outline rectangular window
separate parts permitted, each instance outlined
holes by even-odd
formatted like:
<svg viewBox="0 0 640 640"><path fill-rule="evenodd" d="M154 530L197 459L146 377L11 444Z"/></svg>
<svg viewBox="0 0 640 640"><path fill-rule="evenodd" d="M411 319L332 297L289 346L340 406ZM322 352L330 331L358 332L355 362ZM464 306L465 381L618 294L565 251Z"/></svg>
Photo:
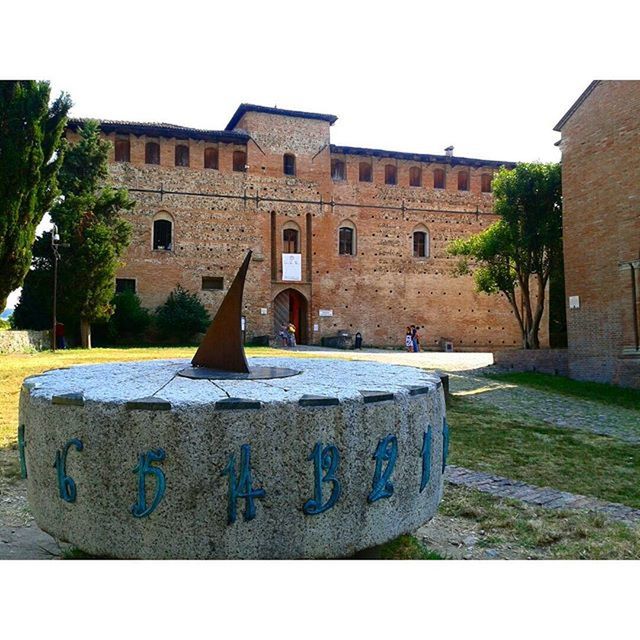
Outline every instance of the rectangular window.
<svg viewBox="0 0 640 640"><path fill-rule="evenodd" d="M204 169L218 169L218 148L206 148L204 152Z"/></svg>
<svg viewBox="0 0 640 640"><path fill-rule="evenodd" d="M202 277L202 290L223 290L224 281L224 277Z"/></svg>
<svg viewBox="0 0 640 640"><path fill-rule="evenodd" d="M245 172L246 170L247 159L245 151L238 150L233 152L233 172Z"/></svg>
<svg viewBox="0 0 640 640"><path fill-rule="evenodd" d="M136 291L136 280L129 278L116 278L115 287L115 292L118 293L130 292L135 293Z"/></svg>
<svg viewBox="0 0 640 640"><path fill-rule="evenodd" d="M347 227L343 227L339 229L339 255L353 255L353 236L354 234L353 229Z"/></svg>
<svg viewBox="0 0 640 640"><path fill-rule="evenodd" d="M492 178L491 174L482 174L481 179L481 193L490 193L492 186Z"/></svg>
<svg viewBox="0 0 640 640"><path fill-rule="evenodd" d="M130 142L128 138L121 139L116 139L115 144L115 162L130 162Z"/></svg>
<svg viewBox="0 0 640 640"><path fill-rule="evenodd" d="M469 191L469 175L466 171L462 171L458 173L458 191Z"/></svg>
<svg viewBox="0 0 640 640"><path fill-rule="evenodd" d="M410 179L409 183L411 187L420 187L422 183L422 172L420 167L410 167Z"/></svg>
<svg viewBox="0 0 640 640"><path fill-rule="evenodd" d="M372 182L372 165L367 162L361 162L359 165L359 182Z"/></svg>
<svg viewBox="0 0 640 640"><path fill-rule="evenodd" d="M394 165L385 165L385 184L390 185L397 185L397 167Z"/></svg>
<svg viewBox="0 0 640 640"><path fill-rule="evenodd" d="M435 169L433 174L434 182L434 188L439 189L445 189L445 174L444 170L440 169Z"/></svg>
<svg viewBox="0 0 640 640"><path fill-rule="evenodd" d="M346 179L346 167L345 162L339 159L331 159L331 172L332 180L337 181L342 181Z"/></svg>

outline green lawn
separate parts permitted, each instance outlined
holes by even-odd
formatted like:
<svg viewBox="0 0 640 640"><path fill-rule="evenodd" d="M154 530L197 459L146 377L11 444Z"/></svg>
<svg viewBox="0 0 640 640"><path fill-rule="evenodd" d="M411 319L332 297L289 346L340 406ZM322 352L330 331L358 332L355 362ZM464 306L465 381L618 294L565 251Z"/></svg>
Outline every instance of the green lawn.
<svg viewBox="0 0 640 640"><path fill-rule="evenodd" d="M489 378L499 381L530 387L540 390L593 401L640 411L640 390L617 387L613 385L572 380L566 377L530 372L520 372L522 373L486 374Z"/></svg>
<svg viewBox="0 0 640 640"><path fill-rule="evenodd" d="M610 437L557 428L528 417L509 414L469 400L454 397L448 412L448 420L451 430L450 463L523 481L535 485L551 487L640 508L640 446L619 441Z"/></svg>

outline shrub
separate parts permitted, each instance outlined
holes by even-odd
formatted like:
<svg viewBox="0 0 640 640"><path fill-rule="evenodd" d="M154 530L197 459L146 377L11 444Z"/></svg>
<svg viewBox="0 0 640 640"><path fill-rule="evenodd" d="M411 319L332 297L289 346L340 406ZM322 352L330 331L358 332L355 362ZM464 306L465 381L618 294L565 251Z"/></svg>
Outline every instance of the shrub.
<svg viewBox="0 0 640 640"><path fill-rule="evenodd" d="M11 329L11 325L9 321L9 320L1 318L0 319L0 331L7 330Z"/></svg>
<svg viewBox="0 0 640 640"><path fill-rule="evenodd" d="M152 319L148 310L142 306L139 298L133 291L124 291L115 295L111 303L115 310L106 325L105 336L106 340L110 342L138 342L148 329Z"/></svg>
<svg viewBox="0 0 640 640"><path fill-rule="evenodd" d="M210 322L208 313L196 294L190 293L179 285L171 293L165 303L156 309L156 322L161 335L166 339L183 343L192 341L196 333L205 332Z"/></svg>

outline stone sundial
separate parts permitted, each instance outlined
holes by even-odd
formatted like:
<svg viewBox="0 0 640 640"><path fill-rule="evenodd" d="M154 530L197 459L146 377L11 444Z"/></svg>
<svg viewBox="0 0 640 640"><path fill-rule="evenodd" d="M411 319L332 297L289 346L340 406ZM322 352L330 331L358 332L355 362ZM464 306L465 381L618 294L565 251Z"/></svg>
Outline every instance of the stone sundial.
<svg viewBox="0 0 640 640"><path fill-rule="evenodd" d="M184 360L153 360L80 366L50 371L25 379L21 390L18 438L21 469L27 481L28 503L40 529L94 556L155 559L174 558L341 558L417 529L433 516L441 499L448 444L443 388L436 375L414 367L327 358L247 357L242 346L240 323L243 287L251 255L249 251L191 364Z"/></svg>

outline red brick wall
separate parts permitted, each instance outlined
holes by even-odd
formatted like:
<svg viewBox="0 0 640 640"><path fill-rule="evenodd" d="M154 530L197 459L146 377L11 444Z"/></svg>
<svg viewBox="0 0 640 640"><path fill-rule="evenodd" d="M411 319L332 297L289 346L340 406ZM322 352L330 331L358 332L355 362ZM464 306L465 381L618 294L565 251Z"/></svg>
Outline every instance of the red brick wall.
<svg viewBox="0 0 640 640"><path fill-rule="evenodd" d="M567 309L569 359L571 377L640 387L640 353L635 356L624 353L634 346L633 313L630 270L622 268L619 264L640 259L640 81L604 81L597 86L562 128L563 207L566 295L580 297L580 309Z"/></svg>
<svg viewBox="0 0 640 640"><path fill-rule="evenodd" d="M213 314L223 297L224 291L201 291L201 276L223 276L226 291L247 249L255 251L245 293L248 336L274 334L273 301L278 292L292 286L309 299L308 333L313 344L341 329L362 332L365 344L403 347L406 324L426 326L422 333L424 346L435 348L440 337L452 338L455 349L486 349L520 346L521 339L513 313L504 299L475 293L471 277L454 278L451 273L456 260L445 253L450 240L486 229L494 220L491 194L480 193L480 175L494 172L493 167L468 167L445 163L438 165L372 157L373 184L358 182L358 162L367 159L356 155L341 156L347 167L346 181L332 181L328 122L251 112L245 114L236 127L253 136L247 145L247 173L232 172L232 151L243 146L219 143L220 170L203 170L204 148L212 144L189 139L190 168L174 167L175 139L161 139L161 166L144 165L144 136L131 135L131 163L111 163L111 176L126 187L226 194L248 197L239 199L131 192L138 203L130 218L134 225L134 239L118 277L136 278L138 294L147 308L161 304L177 283L198 293ZM292 285L281 281L282 226L292 220L299 228L303 282ZM175 222L173 251L152 251L152 222L159 211L169 214ZM357 228L357 255L338 255L338 227L343 220L350 220ZM417 225L425 225L430 234L430 258L413 258L412 232ZM398 165L398 186L384 186L384 164ZM283 176L282 154L296 154L296 176ZM423 187L409 187L409 168L417 164L422 168ZM446 189L434 189L432 170L438 166L447 172ZM458 192L457 171L470 171L470 191ZM272 281L271 246L275 245L275 277ZM319 309L333 309L333 317L319 317ZM545 320L541 334L543 345L548 339ZM271 216L275 218L276 234L271 238Z"/></svg>

